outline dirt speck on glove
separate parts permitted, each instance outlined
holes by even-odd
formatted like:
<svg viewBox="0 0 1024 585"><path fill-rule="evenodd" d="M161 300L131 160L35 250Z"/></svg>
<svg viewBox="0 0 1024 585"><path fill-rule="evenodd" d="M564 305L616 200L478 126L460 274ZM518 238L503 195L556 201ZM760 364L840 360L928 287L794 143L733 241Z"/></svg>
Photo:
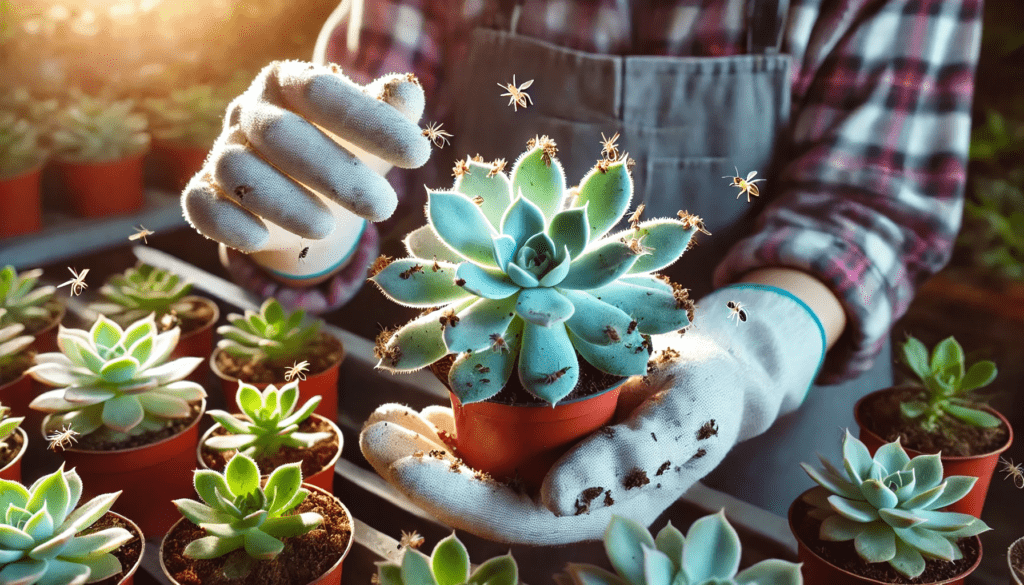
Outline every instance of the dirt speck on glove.
<svg viewBox="0 0 1024 585"><path fill-rule="evenodd" d="M628 473L623 482L624 487L628 489L638 488L651 483L645 471L636 466Z"/></svg>

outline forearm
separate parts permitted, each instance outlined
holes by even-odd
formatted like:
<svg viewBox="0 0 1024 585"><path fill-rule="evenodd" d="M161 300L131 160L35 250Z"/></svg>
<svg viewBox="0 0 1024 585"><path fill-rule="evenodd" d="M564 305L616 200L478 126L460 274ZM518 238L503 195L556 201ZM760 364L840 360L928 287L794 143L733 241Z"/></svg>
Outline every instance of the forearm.
<svg viewBox="0 0 1024 585"><path fill-rule="evenodd" d="M846 325L846 314L840 301L826 285L810 274L792 268L770 267L751 271L740 277L739 282L763 284L777 287L788 291L808 305L821 322L825 331L827 347L831 348L839 338Z"/></svg>

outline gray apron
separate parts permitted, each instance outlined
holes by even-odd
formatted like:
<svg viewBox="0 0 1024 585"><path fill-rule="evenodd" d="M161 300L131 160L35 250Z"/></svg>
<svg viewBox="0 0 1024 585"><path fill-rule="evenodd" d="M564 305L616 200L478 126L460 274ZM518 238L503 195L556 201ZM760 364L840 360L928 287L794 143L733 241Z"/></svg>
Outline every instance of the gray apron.
<svg viewBox="0 0 1024 585"><path fill-rule="evenodd" d="M781 151L780 137L787 133L790 111L790 56L777 53L788 4L786 0L750 0L749 9L748 54L726 57L678 57L602 55L573 50L501 30L482 28L474 31L466 61L457 67L453 149L456 156L479 153L486 160L515 157L535 134L547 134L556 141L568 184L576 184L601 156L601 136L620 133L619 148L635 160L633 209L644 202L644 218L675 216L678 209L701 215L713 236L703 236L668 273L699 298L712 290L712 272L733 244L754 230L754 220L764 204L776 191L771 170ZM812 388L799 411L780 418L768 432L736 446L704 483L783 516L794 498L812 484L798 463L815 461L816 450L834 459L839 455L840 429L854 426L852 408L858 397L893 383L888 346L874 369L851 383ZM734 166L744 175L754 169L768 180L761 185L761 196L749 204L723 176L734 176ZM536 80L528 91L535 105L513 112L496 83L511 83L514 73L517 83Z"/></svg>

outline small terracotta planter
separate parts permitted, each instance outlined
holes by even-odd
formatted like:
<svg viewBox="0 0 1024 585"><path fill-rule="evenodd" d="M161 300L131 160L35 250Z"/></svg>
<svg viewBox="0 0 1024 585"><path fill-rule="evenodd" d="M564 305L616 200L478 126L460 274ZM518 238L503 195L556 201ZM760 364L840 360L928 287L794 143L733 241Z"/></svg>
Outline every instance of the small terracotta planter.
<svg viewBox="0 0 1024 585"><path fill-rule="evenodd" d="M10 408L10 414L13 416L27 416L34 412L29 408L29 404L34 397L33 388L33 379L23 373L19 378L0 386L0 404Z"/></svg>
<svg viewBox="0 0 1024 585"><path fill-rule="evenodd" d="M41 329L35 332L28 332L28 334L34 335L35 339L31 347L36 353L41 353L54 352L58 351L57 338L59 327L66 313L66 306L63 302L58 300L59 311L48 324Z"/></svg>
<svg viewBox="0 0 1024 585"><path fill-rule="evenodd" d="M0 208L3 212L0 216L0 240L10 237L35 232L42 228L41 209L41 166L12 177L0 178Z"/></svg>
<svg viewBox="0 0 1024 585"><path fill-rule="evenodd" d="M1013 441L1013 430L1008 420L999 412L986 406L984 410L999 418L1008 430L1007 442L997 450L984 454L972 456L941 456L944 477L956 475L978 477L977 481L972 489L965 497L946 508L948 511L969 514L980 518L992 476L998 464L1000 455L1009 448ZM878 448L887 442L884 439L866 427L862 420L861 405L871 397L890 390L882 389L871 393L861 398L854 406L854 417L860 429L859 438L873 455ZM907 454L912 458L924 453L904 447Z"/></svg>
<svg viewBox="0 0 1024 585"><path fill-rule="evenodd" d="M314 396L321 396L322 400L315 410L316 413L332 421L337 420L338 390L338 383L339 367L345 356L344 348L336 361L322 372L306 374L306 380L299 383L299 391L298 404L303 404ZM217 366L217 359L222 350L218 348L214 350L210 357L209 364L212 372L220 379L227 409L232 412L239 412L235 398L238 388L238 378L226 374ZM279 388L288 382L282 378L273 382L266 382L256 383L242 380L261 391L271 384Z"/></svg>
<svg viewBox="0 0 1024 585"><path fill-rule="evenodd" d="M170 358L173 359L183 357L198 357L204 360L186 379L201 384L205 382L209 372L207 358L213 350L213 329L220 316L218 305L212 301L203 297L190 295L183 298L182 301L189 301L202 304L212 309L212 317L200 327L182 335Z"/></svg>
<svg viewBox="0 0 1024 585"><path fill-rule="evenodd" d="M352 529L348 538L348 542L340 558L325 572L319 577L306 583L294 583L290 585L341 585L343 562L351 550L355 538L353 517L345 505L330 493L314 485L303 483L303 487L331 498L340 506ZM164 537L162 541L159 553L160 565L165 576L172 585L183 585L171 573L165 562L165 551L168 538L175 533L183 522L189 522L180 516Z"/></svg>
<svg viewBox="0 0 1024 585"><path fill-rule="evenodd" d="M119 519L129 525L126 529L133 533L139 540L140 544L140 549L133 563L129 558L129 563L122 562L122 569L124 576L117 583L117 585L133 585L133 577L141 565L145 550L145 535L138 525L128 518L120 514L115 513L111 511L106 513L98 522L102 523L109 516Z"/></svg>
<svg viewBox="0 0 1024 585"><path fill-rule="evenodd" d="M18 482L22 482L21 465L22 459L27 450L28 444L28 437L24 430L19 427L14 430L22 438L22 445L14 459L2 468L0 468L0 479Z"/></svg>
<svg viewBox="0 0 1024 585"><path fill-rule="evenodd" d="M1008 548L1007 553L1007 560L1011 576L1016 584L1020 585L1024 585L1024 538L1020 538L1012 543Z"/></svg>
<svg viewBox="0 0 1024 585"><path fill-rule="evenodd" d="M603 392L583 398L561 402L554 407L547 404L527 405L513 405L490 402L479 402L463 405L454 393L450 393L456 428L456 449L460 458L472 468L483 471L500 480L512 479L518 474L529 491L538 491L547 472L555 462L577 442L613 419L622 381Z"/></svg>
<svg viewBox="0 0 1024 585"><path fill-rule="evenodd" d="M194 494L193 473L195 466L195 452L199 437L199 422L205 412L206 402L203 398L198 415L187 428L175 435L158 442L139 447L112 451L93 451L70 447L63 452L67 469L76 468L83 481L84 489L82 500L86 501L97 495L124 490L114 506L117 511L135 519L145 534L152 537L164 535L179 515L171 500L181 498L189 498Z"/></svg>
<svg viewBox="0 0 1024 585"><path fill-rule="evenodd" d="M182 190L190 179L201 170L212 144L202 147L186 144L158 140L154 141L149 155L158 172L157 177L162 185L174 190Z"/></svg>
<svg viewBox="0 0 1024 585"><path fill-rule="evenodd" d="M129 213L141 209L144 204L143 158L146 152L141 152L122 159L106 162L84 163L65 161L53 161L66 194L70 199L73 210L81 217L99 217Z"/></svg>
<svg viewBox="0 0 1024 585"><path fill-rule="evenodd" d="M788 520L791 532L798 542L798 559L802 564L801 571L804 583L812 585L861 585L868 584L889 585L885 582L858 575L838 567L821 557L807 545L796 528L796 523L803 518L795 518L795 509L807 492L803 493L791 505L788 512ZM939 581L925 582L921 585L962 585L966 577L976 570L980 564L982 556L982 544L978 535L970 538L975 541L978 551L978 557L970 567L960 574L951 579Z"/></svg>
<svg viewBox="0 0 1024 585"><path fill-rule="evenodd" d="M303 477L303 482L320 488L329 493L333 493L334 467L340 456L343 446L343 436L335 423L324 417L314 413L312 417L320 420L329 425L332 431L338 438L338 449L329 462L319 471L307 477ZM222 428L220 423L216 423L203 434L196 449L196 457L200 469L210 469L202 457L205 443L216 429ZM265 480L274 469L264 469L262 476ZM247 420L245 416L241 414L233 415L240 420ZM217 472L223 472L223 468L217 468Z"/></svg>

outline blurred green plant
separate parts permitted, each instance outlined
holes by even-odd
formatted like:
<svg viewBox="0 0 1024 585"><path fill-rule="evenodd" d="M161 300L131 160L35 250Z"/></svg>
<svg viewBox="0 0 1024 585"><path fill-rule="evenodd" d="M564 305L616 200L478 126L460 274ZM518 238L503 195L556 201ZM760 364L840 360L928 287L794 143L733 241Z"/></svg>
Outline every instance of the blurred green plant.
<svg viewBox="0 0 1024 585"><path fill-rule="evenodd" d="M0 110L0 179L15 177L40 166L47 156L47 151L42 145L42 138L37 127L28 120L19 116L14 112Z"/></svg>
<svg viewBox="0 0 1024 585"><path fill-rule="evenodd" d="M1024 190L1024 166L1008 172L1005 178L974 177L972 183L976 201L965 201L965 226L957 242L969 252L972 262L979 267L1002 278L1010 280L1024 280Z"/></svg>
<svg viewBox="0 0 1024 585"><path fill-rule="evenodd" d="M61 109L56 118L57 127L52 134L54 153L59 158L76 162L100 162L116 160L130 156L145 150L149 144L148 122L144 116L136 111L136 103L132 100L116 100L90 96L78 91L72 91L68 102Z"/></svg>
<svg viewBox="0 0 1024 585"><path fill-rule="evenodd" d="M164 97L144 99L141 105L149 118L153 136L157 139L184 145L207 148L211 146L222 130L222 120L228 105L235 95L208 84L204 84L174 90Z"/></svg>

